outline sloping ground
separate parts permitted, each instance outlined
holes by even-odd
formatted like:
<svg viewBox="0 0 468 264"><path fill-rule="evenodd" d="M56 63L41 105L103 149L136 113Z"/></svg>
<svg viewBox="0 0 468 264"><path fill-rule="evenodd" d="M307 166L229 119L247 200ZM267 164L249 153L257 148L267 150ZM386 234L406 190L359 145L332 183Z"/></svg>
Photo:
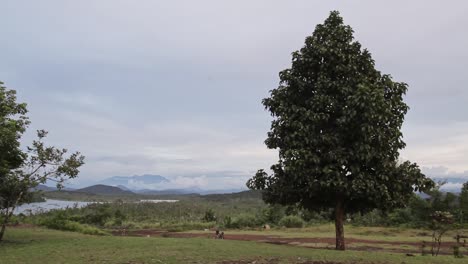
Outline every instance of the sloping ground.
<svg viewBox="0 0 468 264"><path fill-rule="evenodd" d="M13 264L17 263L34 264L45 263L49 264L64 263L71 264L94 263L143 263L147 264L152 263L179 264L187 263L196 264L230 264L264 264L268 263L281 264L352 264L356 263L371 264L451 264L466 263L466 259L456 259L451 256L445 256L433 257L420 255L409 257L404 254L399 254L383 252L370 252L349 250L345 252L338 252L334 250L311 249L294 246L285 246L247 241L219 240L194 237L194 238L135 237L113 236L95 236L37 228L24 227L22 228L8 228L6 234L5 241L0 244L0 263Z"/></svg>
<svg viewBox="0 0 468 264"><path fill-rule="evenodd" d="M281 259L277 258L270 258L262 259L264 258L260 258L258 259L243 260L227 261L222 261L217 263L220 264L276 264L283 263ZM291 260L292 262L290 263L299 264L344 264L345 262L323 261L318 261L302 260L299 258L296 260ZM356 264L359 262L346 262L346 264Z"/></svg>
<svg viewBox="0 0 468 264"><path fill-rule="evenodd" d="M286 245L322 249L334 249L335 245L335 238L325 237L286 237L267 235L237 234L230 234L226 232L224 239L228 240L251 241L282 245ZM390 252L394 253L421 254L422 250L421 246L423 242L395 241L383 241L366 239L350 238L346 238L346 245L348 249L363 251ZM147 230L136 230L123 232L121 231L115 231L113 235L151 237L189 238L214 238L214 232L200 233L186 233L170 232L159 230L145 229ZM440 255L453 255L453 247L457 244L454 242L443 242L440 251ZM430 254L430 241L426 241L425 253ZM468 255L468 244L460 250Z"/></svg>

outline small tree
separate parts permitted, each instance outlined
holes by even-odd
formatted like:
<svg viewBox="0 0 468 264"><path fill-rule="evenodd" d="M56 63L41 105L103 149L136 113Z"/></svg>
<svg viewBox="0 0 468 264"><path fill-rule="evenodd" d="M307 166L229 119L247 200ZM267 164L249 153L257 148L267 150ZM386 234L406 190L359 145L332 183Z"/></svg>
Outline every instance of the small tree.
<svg viewBox="0 0 468 264"><path fill-rule="evenodd" d="M447 231L451 229L454 221L453 220L453 216L449 212L435 211L431 216L432 221L430 227L433 232L432 236L432 240L431 251L432 256L437 256L439 253L442 241L442 237Z"/></svg>
<svg viewBox="0 0 468 264"><path fill-rule="evenodd" d="M25 104L20 104L16 103L16 92L12 90L7 90L0 81L0 198L0 241L2 241L6 226L9 222L17 206L25 202L28 202L32 196L32 189L38 185L44 183L49 180L56 182L58 188L63 187L63 182L67 179L74 178L78 175L80 166L84 164L84 157L77 152L66 157L67 150L48 146L43 141L47 134L44 130L37 131L38 139L25 151L21 151L20 146L19 139L29 123L28 119L25 115L27 112Z"/></svg>
<svg viewBox="0 0 468 264"><path fill-rule="evenodd" d="M405 147L400 130L408 107L402 100L408 86L404 83L394 82L390 76L382 74L376 69L370 53L354 40L352 28L344 24L342 19L337 11L333 11L323 24L317 25L312 35L306 38L304 48L292 53L292 67L280 72L280 86L271 91L271 96L261 101L266 109L270 111L273 118L271 129L265 142L269 149L279 149L279 162L271 167L273 174L269 175L262 169L246 184L249 188L263 190L263 198L266 202L287 205L298 205L307 209L316 210L334 208L336 233L336 249L345 250L343 225L345 213L369 210L375 208L388 209L405 204L414 192L432 187L433 182L424 176L416 164L406 161L399 164L399 150Z"/></svg>

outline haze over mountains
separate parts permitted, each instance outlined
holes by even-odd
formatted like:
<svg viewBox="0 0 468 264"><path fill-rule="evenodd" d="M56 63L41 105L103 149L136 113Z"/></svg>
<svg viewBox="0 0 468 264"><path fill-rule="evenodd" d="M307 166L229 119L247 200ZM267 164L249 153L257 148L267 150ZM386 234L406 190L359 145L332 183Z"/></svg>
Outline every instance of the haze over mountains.
<svg viewBox="0 0 468 264"><path fill-rule="evenodd" d="M187 194L192 193L203 194L226 193L238 192L246 190L246 187L240 186L232 186L231 188L209 189L201 188L197 186L179 187L169 179L160 175L154 175L147 174L139 176L137 175L131 176L113 176L87 185L87 187L83 186L78 190L83 190L87 192L89 187L98 186L109 186L116 187L124 191L128 191L141 194Z"/></svg>
<svg viewBox="0 0 468 264"><path fill-rule="evenodd" d="M111 189L107 188L110 192L115 193L122 191L124 191L141 194L156 194L160 195L165 194L192 194L190 193L203 194L230 193L242 191L246 190L246 187L239 184L228 187L213 189L203 188L197 185L189 186L178 186L177 182L171 181L171 178L158 175L145 174L140 176L136 175L132 176L114 176L93 182L71 186L64 189L71 191L73 190L94 193L93 189L89 187L99 186L99 193L106 192L106 190L101 191L104 187L102 186L112 187L116 189ZM453 192L459 192L462 184L468 180L463 177L439 177L430 177L437 182L445 182L447 183L440 188L444 191ZM42 185L36 188L46 191L51 191L56 189L51 185L48 186Z"/></svg>
<svg viewBox="0 0 468 264"><path fill-rule="evenodd" d="M125 187L129 189L135 189L135 187L143 185L152 186L156 187L162 183L169 183L170 181L166 178L162 176L158 175L152 175L146 174L139 176L115 176L99 181L100 185L101 184L112 186L121 186Z"/></svg>

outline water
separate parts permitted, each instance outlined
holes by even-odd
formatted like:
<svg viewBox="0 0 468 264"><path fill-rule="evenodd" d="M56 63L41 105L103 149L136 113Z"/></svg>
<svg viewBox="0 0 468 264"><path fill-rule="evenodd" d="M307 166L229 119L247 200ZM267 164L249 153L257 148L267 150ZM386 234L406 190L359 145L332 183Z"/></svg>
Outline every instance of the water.
<svg viewBox="0 0 468 264"><path fill-rule="evenodd" d="M65 201L59 200L47 199L43 202L24 204L16 208L14 212L15 216L21 213L28 215L31 214L35 214L45 212L56 209L62 209L76 207L80 208L84 207L94 202L71 201Z"/></svg>
<svg viewBox="0 0 468 264"><path fill-rule="evenodd" d="M140 200L139 203L157 203L166 202L171 203L178 202L178 200Z"/></svg>
<svg viewBox="0 0 468 264"><path fill-rule="evenodd" d="M40 202L34 203L24 204L16 208L14 214L17 215L22 213L26 215L33 214L41 213L56 209L63 209L76 207L81 208L96 202L71 201L67 201L50 199L46 199L46 202ZM171 203L179 201L177 200L141 200L136 203L154 203L169 202Z"/></svg>

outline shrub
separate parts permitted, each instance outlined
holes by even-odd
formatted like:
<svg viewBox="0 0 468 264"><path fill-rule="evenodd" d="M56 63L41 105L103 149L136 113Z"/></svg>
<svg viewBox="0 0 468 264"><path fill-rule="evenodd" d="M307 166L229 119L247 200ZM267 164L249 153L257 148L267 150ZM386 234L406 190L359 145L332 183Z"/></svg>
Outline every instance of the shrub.
<svg viewBox="0 0 468 264"><path fill-rule="evenodd" d="M94 205L96 206L91 205L87 207L87 208L89 212L84 217L84 222L88 224L92 224L100 226L104 226L107 220L112 217L112 216L109 205L105 204L107 205Z"/></svg>
<svg viewBox="0 0 468 264"><path fill-rule="evenodd" d="M363 226L380 226L385 225L386 221L387 221L387 217L384 217L381 211L376 209L371 211L364 214L360 214L360 213L354 215L352 222L354 225Z"/></svg>
<svg viewBox="0 0 468 264"><path fill-rule="evenodd" d="M402 225L411 223L413 219L412 220L412 215L410 209L408 208L400 208L396 209L388 215L387 221L389 225Z"/></svg>
<svg viewBox="0 0 468 264"><path fill-rule="evenodd" d="M230 218L231 220L228 226L227 224L226 227L231 228L236 228L251 227L255 227L261 225L260 221L254 216L252 215L242 214L236 217Z"/></svg>
<svg viewBox="0 0 468 264"><path fill-rule="evenodd" d="M205 213L204 217L203 218L204 221L207 222L212 222L216 221L216 216L213 210L212 209L208 209Z"/></svg>
<svg viewBox="0 0 468 264"><path fill-rule="evenodd" d="M298 216L285 216L280 220L279 225L289 228L300 228L304 226L304 221Z"/></svg>
<svg viewBox="0 0 468 264"><path fill-rule="evenodd" d="M42 222L42 225L47 227L48 228L66 231L77 232L85 234L94 235L107 235L107 233L97 228L91 226L68 220L46 219Z"/></svg>
<svg viewBox="0 0 468 264"><path fill-rule="evenodd" d="M281 219L284 215L284 210L282 206L278 205L270 205L269 207L265 208L262 212L262 221L265 223L274 224L278 224Z"/></svg>

